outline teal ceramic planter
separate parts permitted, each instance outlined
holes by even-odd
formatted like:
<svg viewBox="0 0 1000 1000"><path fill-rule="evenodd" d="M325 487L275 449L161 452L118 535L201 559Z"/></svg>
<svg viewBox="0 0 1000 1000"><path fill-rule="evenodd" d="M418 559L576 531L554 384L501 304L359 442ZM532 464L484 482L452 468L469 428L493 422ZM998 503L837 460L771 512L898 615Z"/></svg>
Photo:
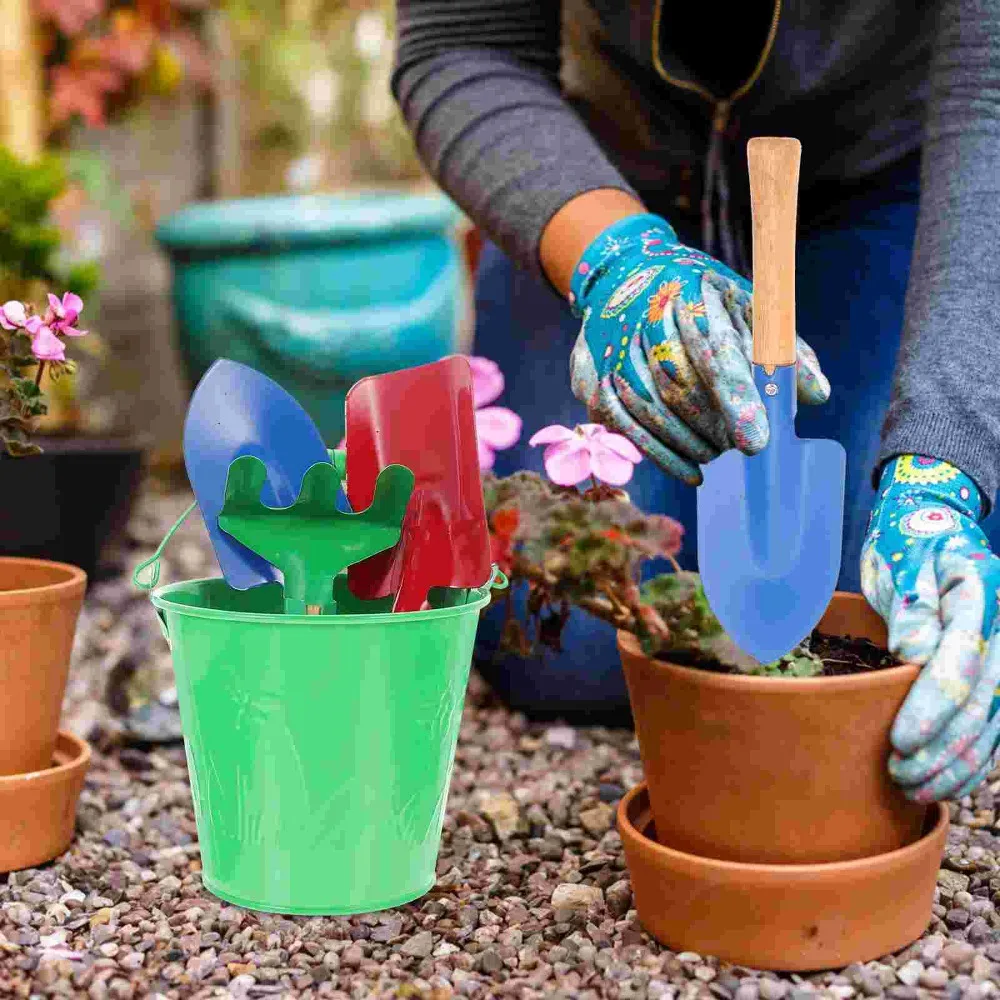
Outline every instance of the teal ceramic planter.
<svg viewBox="0 0 1000 1000"><path fill-rule="evenodd" d="M193 204L161 222L156 235L173 263L173 295L181 354L192 386L215 360L224 357L250 365L280 383L303 404L331 446L343 436L345 392L361 377L431 362L459 349L460 323L468 306L462 251L454 231L461 213L441 195L368 193L351 195L260 198Z"/></svg>

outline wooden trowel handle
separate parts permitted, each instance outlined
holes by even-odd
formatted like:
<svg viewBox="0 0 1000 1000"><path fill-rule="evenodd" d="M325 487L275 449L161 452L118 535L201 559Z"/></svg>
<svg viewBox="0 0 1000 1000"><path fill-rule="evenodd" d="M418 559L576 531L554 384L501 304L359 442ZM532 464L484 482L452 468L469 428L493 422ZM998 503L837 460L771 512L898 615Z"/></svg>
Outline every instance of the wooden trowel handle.
<svg viewBox="0 0 1000 1000"><path fill-rule="evenodd" d="M795 363L796 357L795 302L795 244L799 171L801 143L795 138L758 137L750 139L747 146L753 230L753 362L767 369Z"/></svg>

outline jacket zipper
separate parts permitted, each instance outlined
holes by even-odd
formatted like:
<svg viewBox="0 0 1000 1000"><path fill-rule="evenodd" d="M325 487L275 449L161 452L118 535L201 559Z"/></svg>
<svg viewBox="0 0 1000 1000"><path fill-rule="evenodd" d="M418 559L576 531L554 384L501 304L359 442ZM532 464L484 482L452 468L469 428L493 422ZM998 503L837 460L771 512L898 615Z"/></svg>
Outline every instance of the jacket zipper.
<svg viewBox="0 0 1000 1000"><path fill-rule="evenodd" d="M713 94L706 88L695 82L679 79L668 73L662 63L660 51L660 37L662 18L663 0L656 0L654 10L651 53L655 69L664 81L678 88L692 92L706 100L713 108L712 132L722 132L727 125L732 105L749 91L759 78L770 55L776 35L781 11L781 0L776 0L767 37L759 59L750 77L726 98L720 98Z"/></svg>

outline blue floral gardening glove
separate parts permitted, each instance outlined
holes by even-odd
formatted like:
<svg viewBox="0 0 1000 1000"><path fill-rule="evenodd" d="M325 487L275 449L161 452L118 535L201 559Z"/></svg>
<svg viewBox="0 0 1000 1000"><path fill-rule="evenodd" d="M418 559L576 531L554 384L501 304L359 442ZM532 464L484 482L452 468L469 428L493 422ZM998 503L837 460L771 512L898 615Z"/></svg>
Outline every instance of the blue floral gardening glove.
<svg viewBox="0 0 1000 1000"><path fill-rule="evenodd" d="M862 552L862 588L868 601L887 623L889 650L903 660L923 666L891 730L890 773L912 800L926 802L969 794L988 774L1000 730L1000 720L991 708L1000 677L1000 644L995 629L1000 583L1000 559L992 553L978 521L982 512L981 498L974 482L947 462L909 454L890 461L882 473L879 498L873 510Z"/></svg>
<svg viewBox="0 0 1000 1000"><path fill-rule="evenodd" d="M751 284L714 258L680 244L671 225L655 215L636 215L617 222L602 233L583 254L571 281L570 304L583 323L571 360L573 394L587 406L590 418L626 436L666 472L697 486L702 480L699 466L734 446L749 455L761 451L770 436L765 412L752 376ZM827 401L831 389L812 350L799 338L797 354L798 396L805 404Z"/></svg>

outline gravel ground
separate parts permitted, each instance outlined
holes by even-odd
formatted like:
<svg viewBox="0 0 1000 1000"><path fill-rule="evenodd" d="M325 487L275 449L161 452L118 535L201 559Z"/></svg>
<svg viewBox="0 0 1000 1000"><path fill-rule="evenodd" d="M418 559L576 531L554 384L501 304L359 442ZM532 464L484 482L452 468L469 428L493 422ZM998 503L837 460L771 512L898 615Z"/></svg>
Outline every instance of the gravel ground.
<svg viewBox="0 0 1000 1000"><path fill-rule="evenodd" d="M619 837L612 829L614 804L641 775L637 745L631 733L533 725L498 705L474 675L467 699L435 887L424 899L398 910L349 918L289 918L256 914L218 901L202 888L197 840L183 753L177 744L149 744L151 738L177 735L168 654L146 600L135 596L124 576L94 588L82 617L64 723L93 740L97 751L79 807L77 837L70 851L48 867L11 874L0 885L0 997L56 996L101 998L272 997L615 997L738 1000L804 1000L808 997L983 998L1000 992L1000 845L994 835L999 774L975 799L953 804L954 826L941 872L933 922L924 938L902 954L813 977L781 976L726 966L709 957L668 952L645 935L636 919ZM148 494L133 524L129 567L147 555L189 498ZM191 525L175 541L163 581L212 573L201 525Z"/></svg>

